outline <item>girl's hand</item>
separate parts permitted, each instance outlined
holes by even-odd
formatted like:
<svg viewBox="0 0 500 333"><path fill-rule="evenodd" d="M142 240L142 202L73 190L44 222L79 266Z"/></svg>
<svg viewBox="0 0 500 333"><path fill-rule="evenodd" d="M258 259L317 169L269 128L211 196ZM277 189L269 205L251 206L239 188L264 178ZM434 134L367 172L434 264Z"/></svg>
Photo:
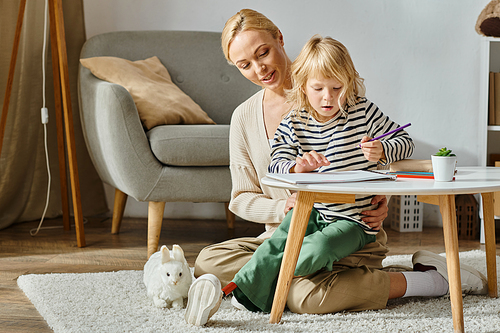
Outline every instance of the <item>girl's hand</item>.
<svg viewBox="0 0 500 333"><path fill-rule="evenodd" d="M369 161L373 162L377 162L381 159L385 159L385 155L382 144L379 140L372 141L368 141L372 139L368 136L364 136L361 141L361 148L363 152L365 158Z"/></svg>
<svg viewBox="0 0 500 333"><path fill-rule="evenodd" d="M285 215L293 208L294 208L295 202L296 202L297 192L294 192L287 200L285 206L285 211L284 209Z"/></svg>
<svg viewBox="0 0 500 333"><path fill-rule="evenodd" d="M388 215L387 199L385 195L376 195L371 202L372 205L378 204L378 208L376 210L364 211L360 214L367 216L361 219L370 226L374 230L380 230L384 220Z"/></svg>
<svg viewBox="0 0 500 333"><path fill-rule="evenodd" d="M320 154L315 151L309 151L311 152L304 153L302 157L296 157L296 164L290 171L291 173L295 172L296 173L304 173L312 171L322 166L326 166L330 165L330 163L323 154Z"/></svg>

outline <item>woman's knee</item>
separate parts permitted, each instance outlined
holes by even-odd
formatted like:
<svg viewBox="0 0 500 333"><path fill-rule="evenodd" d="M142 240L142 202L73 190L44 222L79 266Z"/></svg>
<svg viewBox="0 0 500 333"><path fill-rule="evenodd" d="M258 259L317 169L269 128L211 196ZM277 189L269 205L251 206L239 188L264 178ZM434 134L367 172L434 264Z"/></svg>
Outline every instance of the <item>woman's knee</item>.
<svg viewBox="0 0 500 333"><path fill-rule="evenodd" d="M291 284L287 300L287 305L290 310L294 313L303 314L317 314L321 313L319 305L321 302L321 297L317 297L320 295L316 291L318 286L310 279L302 277L294 278Z"/></svg>
<svg viewBox="0 0 500 333"><path fill-rule="evenodd" d="M204 274L214 274L220 279L222 284L226 284L230 282L241 267L250 259L257 248L262 242L262 240L254 238L242 238L228 241L221 243L208 246L201 250L195 262L194 276L198 277Z"/></svg>
<svg viewBox="0 0 500 333"><path fill-rule="evenodd" d="M213 262L213 261L209 259L212 257L212 252L209 247L204 247L200 252L197 257L195 261L194 270L194 275L196 278L204 274L208 274L209 273L213 274L215 269Z"/></svg>

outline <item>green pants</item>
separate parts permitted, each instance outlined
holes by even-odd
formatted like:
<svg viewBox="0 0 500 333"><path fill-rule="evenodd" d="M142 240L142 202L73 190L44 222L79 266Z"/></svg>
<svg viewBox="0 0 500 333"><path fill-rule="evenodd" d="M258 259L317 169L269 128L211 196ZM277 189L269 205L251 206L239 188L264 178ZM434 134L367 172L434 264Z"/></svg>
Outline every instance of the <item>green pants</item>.
<svg viewBox="0 0 500 333"><path fill-rule="evenodd" d="M331 223L325 222L317 210L313 209L311 213L295 271L294 276L304 276L322 269L331 271L333 263L361 249L368 243L375 241L377 236L366 234L357 223L347 220L337 220ZM233 292L234 297L249 310L256 311L270 312L287 237L293 211L290 211L273 235L259 246L252 257L235 276L233 280L237 287Z"/></svg>

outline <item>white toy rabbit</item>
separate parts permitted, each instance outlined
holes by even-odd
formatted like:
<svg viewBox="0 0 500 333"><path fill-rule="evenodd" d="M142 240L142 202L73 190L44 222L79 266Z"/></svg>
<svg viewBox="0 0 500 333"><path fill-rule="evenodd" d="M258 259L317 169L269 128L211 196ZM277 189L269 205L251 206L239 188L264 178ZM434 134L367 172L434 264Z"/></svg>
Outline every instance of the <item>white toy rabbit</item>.
<svg viewBox="0 0 500 333"><path fill-rule="evenodd" d="M192 275L182 249L179 245L173 245L172 252L169 251L167 247L163 245L160 250L152 255L146 263L144 267L144 275L143 280L147 290L148 296L153 299L155 306L162 308L168 307L178 309L182 308L184 304L183 300L187 297L189 288L192 282Z"/></svg>

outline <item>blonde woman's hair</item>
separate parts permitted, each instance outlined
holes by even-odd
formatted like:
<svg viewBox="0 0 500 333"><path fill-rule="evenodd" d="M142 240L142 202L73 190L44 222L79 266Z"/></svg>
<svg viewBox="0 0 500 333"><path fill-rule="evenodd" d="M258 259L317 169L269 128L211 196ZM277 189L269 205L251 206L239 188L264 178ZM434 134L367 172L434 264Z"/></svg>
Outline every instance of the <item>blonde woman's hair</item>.
<svg viewBox="0 0 500 333"><path fill-rule="evenodd" d="M280 36L280 31L276 25L264 15L252 9L243 9L231 17L226 23L222 32L221 41L223 52L226 58L230 64L233 64L229 56L229 47L234 38L240 33L249 30L264 31L268 32L276 39Z"/></svg>
<svg viewBox="0 0 500 333"><path fill-rule="evenodd" d="M365 87L362 79L357 72L347 49L342 43L330 37L323 37L319 35L315 35L307 42L296 59L292 64L291 73L293 88L287 91L287 95L288 101L294 106L296 114L301 110L306 110L309 114L316 115L316 112L309 102L305 92L305 87L308 79L316 77L321 75L326 78L332 78L340 82L343 86L339 95L338 104L340 108L340 112L345 116L346 107L355 105L357 98L365 95ZM345 98L345 104L340 103Z"/></svg>

